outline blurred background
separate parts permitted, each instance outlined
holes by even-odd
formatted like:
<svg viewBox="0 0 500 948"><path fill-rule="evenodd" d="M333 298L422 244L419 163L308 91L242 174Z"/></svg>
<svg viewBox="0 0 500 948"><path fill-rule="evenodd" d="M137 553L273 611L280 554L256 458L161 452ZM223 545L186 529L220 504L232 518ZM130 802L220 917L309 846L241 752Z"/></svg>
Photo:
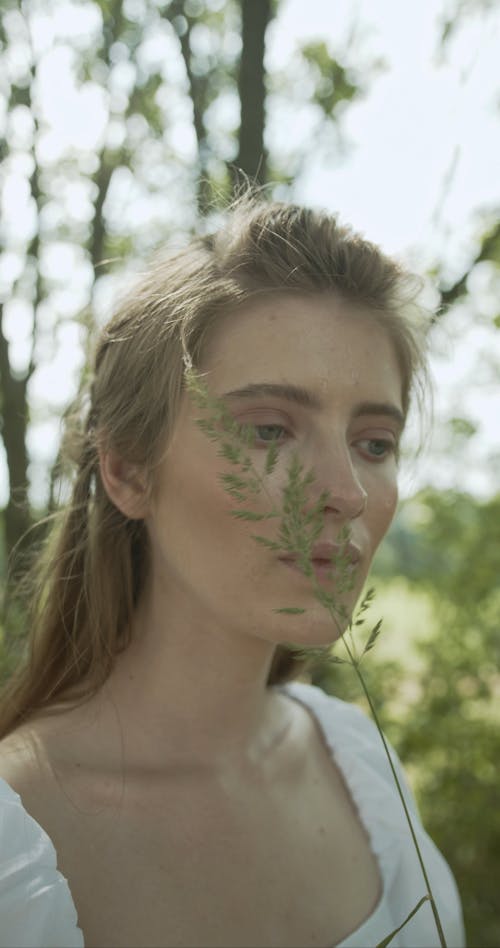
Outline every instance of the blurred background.
<svg viewBox="0 0 500 948"><path fill-rule="evenodd" d="M499 650L500 646L500 12L497 0L377 0L133 0L3 0L0 12L0 582L4 599L9 556L30 547L29 527L56 507L62 496L58 456L62 414L80 386L97 328L110 316L114 298L159 243L182 246L195 227L211 227L243 174L266 185L274 197L326 208L422 275L425 297L437 313L430 340L435 393L434 422L423 452L415 458L416 421L410 424L403 452L401 508L375 563L370 581L376 590L372 621L383 616L383 632L363 668L387 733L405 762L426 826L452 866L462 894L469 946L500 945ZM352 668L337 665L319 668L313 681L332 693L363 704ZM0 629L0 666L5 677L24 633L22 614L13 613Z"/></svg>

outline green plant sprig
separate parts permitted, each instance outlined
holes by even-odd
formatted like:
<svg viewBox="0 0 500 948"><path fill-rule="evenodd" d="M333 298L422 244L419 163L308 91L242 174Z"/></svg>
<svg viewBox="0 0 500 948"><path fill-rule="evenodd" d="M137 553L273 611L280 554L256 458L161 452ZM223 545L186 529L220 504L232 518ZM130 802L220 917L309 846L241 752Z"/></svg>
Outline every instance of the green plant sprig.
<svg viewBox="0 0 500 948"><path fill-rule="evenodd" d="M356 673L384 748L409 829L427 890L401 925L382 940L375 948L387 948L394 937L411 919L426 901L430 903L439 937L441 948L447 948L441 921L411 817L383 730L360 667L363 658L374 646L381 632L382 619L374 625L361 649L357 645L353 632L365 624L367 611L372 604L375 593L373 587L367 590L353 618L348 616L347 609L335 599L353 588L354 578L347 552L350 532L347 526L338 534L340 552L332 556L331 577L335 579L336 594L329 593L317 580L312 564L312 548L323 527L323 512L329 492L323 491L314 506L307 512L307 491L315 479L313 471L305 472L296 452L289 465L287 484L282 490L283 498L281 510L271 503L272 511L261 513L239 507L230 512L237 519L253 522L280 518L276 541L253 533L253 539L272 551L293 553L302 572L311 580L315 595L331 616L347 653L347 659L331 653L332 646L311 648L285 643L297 656L328 662L350 664ZM225 490L241 505L262 491L270 498L265 478L273 472L278 461L279 446L271 442L266 454L263 475L256 471L249 450L254 440L253 426L238 424L222 399L210 395L208 388L195 371L189 357L185 357L185 384L189 395L206 416L195 421L209 439L219 443L218 455L239 469L239 473L223 473L219 475ZM273 611L285 614L303 614L307 610L296 607L282 607Z"/></svg>

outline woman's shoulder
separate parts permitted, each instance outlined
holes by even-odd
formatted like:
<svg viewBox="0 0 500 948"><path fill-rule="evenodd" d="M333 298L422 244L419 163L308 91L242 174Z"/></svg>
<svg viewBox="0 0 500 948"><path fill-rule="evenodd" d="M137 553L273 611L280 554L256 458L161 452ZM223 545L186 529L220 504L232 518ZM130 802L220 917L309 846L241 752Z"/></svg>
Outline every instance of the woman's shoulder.
<svg viewBox="0 0 500 948"><path fill-rule="evenodd" d="M35 722L20 726L0 741L0 779L3 783L2 803L5 803L6 794L5 787L15 796L21 800L28 811L31 812L33 803L36 813L43 810L43 800L53 794L53 779L48 761L43 729Z"/></svg>
<svg viewBox="0 0 500 948"><path fill-rule="evenodd" d="M299 680L294 680L281 687L289 696L307 706L321 724L322 728L329 743L332 741L354 747L366 748L374 745L379 748L380 736L372 719L357 705L346 701L329 694L319 687Z"/></svg>
<svg viewBox="0 0 500 948"><path fill-rule="evenodd" d="M45 779L42 766L37 757L33 734L22 728L0 742L0 947L53 945L74 948L83 948L83 936L77 925L77 914L67 882L57 867L57 856L53 843L44 829L30 814L30 801L43 796Z"/></svg>
<svg viewBox="0 0 500 948"><path fill-rule="evenodd" d="M408 783L403 767L397 753L386 736L380 733L371 717L358 706L328 694L319 687L299 681L292 681L285 686L286 693L309 708L319 726L327 748L342 772L356 804L362 813L371 813L372 822L385 831L389 828L393 836L395 832L406 832L406 823L403 810L398 803L389 823L382 816L391 800L398 801L398 793L394 777L396 773L406 804L412 815L419 818L417 803Z"/></svg>

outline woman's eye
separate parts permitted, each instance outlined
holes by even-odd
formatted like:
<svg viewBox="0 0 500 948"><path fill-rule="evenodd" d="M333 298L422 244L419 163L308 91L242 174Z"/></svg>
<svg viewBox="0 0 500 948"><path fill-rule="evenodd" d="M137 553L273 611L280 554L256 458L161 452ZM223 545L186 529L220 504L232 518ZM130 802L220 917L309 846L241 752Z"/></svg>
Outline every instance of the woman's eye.
<svg viewBox="0 0 500 948"><path fill-rule="evenodd" d="M287 435L287 430L283 425L270 423L272 424L256 424L252 425L253 430L255 431L256 441L268 444L277 441L283 440L283 436Z"/></svg>
<svg viewBox="0 0 500 948"><path fill-rule="evenodd" d="M369 457L375 460L385 460L390 454L396 454L396 445L392 440L378 439L365 439L357 443Z"/></svg>

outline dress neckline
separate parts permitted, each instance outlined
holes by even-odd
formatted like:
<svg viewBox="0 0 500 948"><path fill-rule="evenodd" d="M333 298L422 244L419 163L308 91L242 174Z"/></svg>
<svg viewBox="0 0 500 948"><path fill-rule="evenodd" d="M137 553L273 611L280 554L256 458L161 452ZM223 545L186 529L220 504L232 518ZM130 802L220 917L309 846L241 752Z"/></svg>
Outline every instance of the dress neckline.
<svg viewBox="0 0 500 948"><path fill-rule="evenodd" d="M367 834L370 846L378 865L382 884L382 890L379 900L370 915L334 948L353 948L362 944L365 930L371 944L375 937L377 943L389 933L392 924L387 904L387 893L390 870L395 866L391 856L392 845L387 826L380 828L380 814L387 805L387 797L363 779L363 764L359 754L352 753L351 737L353 729L352 712L358 712L361 719L366 721L365 715L354 706L327 695L319 688L302 682L292 681L274 688L302 705L311 716L319 729L321 737L344 781L358 814L359 819ZM21 797L0 777L0 782L21 806L27 818L54 862L56 876L67 889L73 911L77 919L77 912L68 880L57 867L57 853L51 839L43 828L25 809ZM332 700L336 704L339 715L338 728L333 735L325 716ZM84 936L77 924L74 931ZM346 715L346 721L342 721L342 710Z"/></svg>
<svg viewBox="0 0 500 948"><path fill-rule="evenodd" d="M368 939L367 943L377 943L389 934L392 925L387 906L387 860L380 857L387 850L386 839L375 832L376 822L369 818L371 808L364 805L363 795L359 791L356 768L351 765L356 758L348 753L347 760L344 753L347 743L340 727L337 736L339 740L334 742L330 729L326 724L322 702L326 698L327 702L333 699L318 688L302 682L293 681L277 687L280 692L302 705L312 717L318 728L323 741L343 779L369 841L370 847L378 865L382 888L380 896L374 908L361 924L336 945L330 948L354 948L362 943L365 932ZM345 703L334 699L341 708Z"/></svg>

